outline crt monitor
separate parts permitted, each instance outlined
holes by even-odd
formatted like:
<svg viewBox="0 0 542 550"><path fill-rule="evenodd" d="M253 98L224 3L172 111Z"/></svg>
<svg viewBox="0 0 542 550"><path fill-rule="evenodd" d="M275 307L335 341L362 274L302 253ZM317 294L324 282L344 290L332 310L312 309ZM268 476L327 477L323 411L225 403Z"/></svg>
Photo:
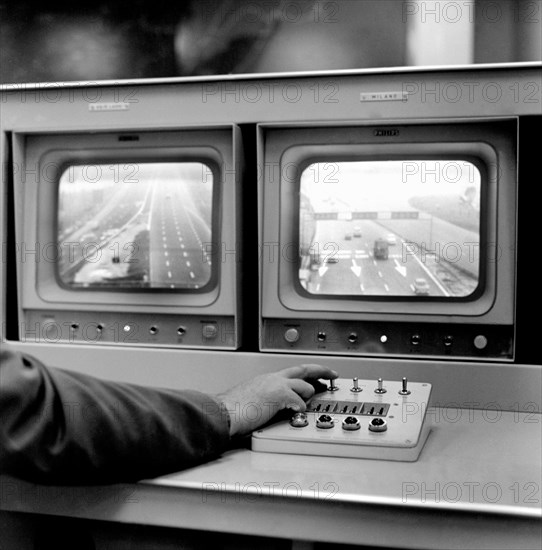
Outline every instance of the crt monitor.
<svg viewBox="0 0 542 550"><path fill-rule="evenodd" d="M261 340L263 349L277 351L417 356L490 357L509 361L513 357L516 214L515 120L452 122L342 125L332 124L297 126L265 125L260 126L260 153L263 165L261 184L262 208L262 297Z"/></svg>
<svg viewBox="0 0 542 550"><path fill-rule="evenodd" d="M16 221L18 246L22 337L61 342L115 343L233 349L239 345L239 320L237 263L231 254L223 257L222 249L235 250L238 217L236 173L237 129L231 126L157 131L80 132L40 134L16 134L14 138L15 164L26 168L15 172Z"/></svg>

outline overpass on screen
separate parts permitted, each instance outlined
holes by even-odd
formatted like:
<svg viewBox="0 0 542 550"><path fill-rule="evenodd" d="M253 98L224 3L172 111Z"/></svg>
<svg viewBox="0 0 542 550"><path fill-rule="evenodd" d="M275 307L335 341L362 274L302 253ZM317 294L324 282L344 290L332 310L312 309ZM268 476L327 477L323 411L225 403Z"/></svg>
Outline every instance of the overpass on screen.
<svg viewBox="0 0 542 550"><path fill-rule="evenodd" d="M335 211L331 212L314 212L314 220L341 220L345 221L354 220L378 220L395 219L399 220L408 219L420 219L420 213L417 211L360 211ZM428 214L426 219L430 219Z"/></svg>

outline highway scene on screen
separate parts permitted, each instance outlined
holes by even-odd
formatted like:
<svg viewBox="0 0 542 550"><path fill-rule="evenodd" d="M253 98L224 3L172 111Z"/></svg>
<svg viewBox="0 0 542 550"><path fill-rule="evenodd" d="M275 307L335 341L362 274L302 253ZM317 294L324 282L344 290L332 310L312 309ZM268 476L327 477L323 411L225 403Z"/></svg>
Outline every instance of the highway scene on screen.
<svg viewBox="0 0 542 550"><path fill-rule="evenodd" d="M57 274L64 285L77 288L86 287L198 289L210 282L212 269L211 254L213 175L209 168L200 162L158 163L72 166L63 174L59 184L58 217L58 240L60 255Z"/></svg>
<svg viewBox="0 0 542 550"><path fill-rule="evenodd" d="M319 295L344 295L437 297L444 298L467 297L475 291L479 283L480 245L480 173L474 165L463 160L401 161L342 162L313 164L304 171L301 178L299 223L300 249L299 281L309 293Z"/></svg>

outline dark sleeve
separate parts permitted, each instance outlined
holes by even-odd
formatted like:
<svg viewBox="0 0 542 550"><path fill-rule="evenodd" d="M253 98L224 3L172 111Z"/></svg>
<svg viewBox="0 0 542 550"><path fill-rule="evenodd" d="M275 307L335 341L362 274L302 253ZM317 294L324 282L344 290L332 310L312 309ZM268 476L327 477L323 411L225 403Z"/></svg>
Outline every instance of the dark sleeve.
<svg viewBox="0 0 542 550"><path fill-rule="evenodd" d="M199 392L154 389L127 384L102 381L93 377L44 366L32 356L10 352L0 352L0 472L43 483L70 484L108 483L149 478L177 471L213 458L225 450L229 442L228 415L213 398Z"/></svg>

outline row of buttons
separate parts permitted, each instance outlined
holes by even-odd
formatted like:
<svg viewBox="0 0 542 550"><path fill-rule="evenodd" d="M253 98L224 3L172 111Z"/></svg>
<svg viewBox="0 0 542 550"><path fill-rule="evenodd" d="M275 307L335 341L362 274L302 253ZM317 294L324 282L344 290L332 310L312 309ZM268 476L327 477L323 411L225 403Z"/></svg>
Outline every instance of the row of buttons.
<svg viewBox="0 0 542 550"><path fill-rule="evenodd" d="M316 428L329 429L334 428L335 420L331 415L323 414L316 418ZM342 421L342 429L348 431L355 431L361 428L360 420L354 416L347 416ZM387 423L385 419L381 418L374 418L369 422L368 427L369 431L374 432L383 432L387 430ZM290 426L297 428L305 428L309 423L307 414L303 413L296 413L290 421Z"/></svg>
<svg viewBox="0 0 542 550"><path fill-rule="evenodd" d="M218 326L213 323L210 323L202 325L202 336L207 339L213 339L217 337L218 333ZM177 335L181 337L187 333L187 327L180 325L176 331ZM154 335L158 334L159 330L159 326L153 325L148 328L149 334ZM98 323L95 328L96 332L100 334L107 328L103 323ZM70 324L70 332L75 333L79 328L79 323L74 322ZM123 332L129 333L135 328L129 324L125 324L122 328Z"/></svg>
<svg viewBox="0 0 542 550"><path fill-rule="evenodd" d="M284 340L292 344L297 342L300 338L300 333L298 329L290 326L284 333ZM475 348L482 350L486 348L488 344L487 336L482 335L476 335L473 340L473 344ZM411 345L418 346L422 343L422 337L418 334L413 334L410 338ZM359 337L356 332L350 332L347 337L347 339L350 344L354 344L358 341ZM446 347L451 347L455 338L451 335L447 335L443 337L443 342ZM319 331L317 334L317 340L322 343L326 341L328 335L323 331ZM383 343L387 342L388 338L386 335L380 335L380 342Z"/></svg>

